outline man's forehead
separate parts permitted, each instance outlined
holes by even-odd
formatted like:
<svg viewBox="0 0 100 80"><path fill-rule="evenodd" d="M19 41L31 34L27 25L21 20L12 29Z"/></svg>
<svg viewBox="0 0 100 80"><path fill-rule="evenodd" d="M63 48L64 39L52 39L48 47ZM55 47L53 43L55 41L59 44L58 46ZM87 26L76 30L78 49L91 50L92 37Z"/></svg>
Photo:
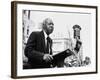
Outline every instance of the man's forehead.
<svg viewBox="0 0 100 80"><path fill-rule="evenodd" d="M48 18L46 20L45 18L45 23L53 23L52 19Z"/></svg>

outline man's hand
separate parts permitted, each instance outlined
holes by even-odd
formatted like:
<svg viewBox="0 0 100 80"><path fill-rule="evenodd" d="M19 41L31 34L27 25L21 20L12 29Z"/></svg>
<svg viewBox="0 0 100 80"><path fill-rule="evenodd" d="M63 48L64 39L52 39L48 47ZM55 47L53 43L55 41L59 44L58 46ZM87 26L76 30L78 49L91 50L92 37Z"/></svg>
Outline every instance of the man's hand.
<svg viewBox="0 0 100 80"><path fill-rule="evenodd" d="M53 59L52 55L48 54L44 54L43 59L43 60L47 62L51 62Z"/></svg>

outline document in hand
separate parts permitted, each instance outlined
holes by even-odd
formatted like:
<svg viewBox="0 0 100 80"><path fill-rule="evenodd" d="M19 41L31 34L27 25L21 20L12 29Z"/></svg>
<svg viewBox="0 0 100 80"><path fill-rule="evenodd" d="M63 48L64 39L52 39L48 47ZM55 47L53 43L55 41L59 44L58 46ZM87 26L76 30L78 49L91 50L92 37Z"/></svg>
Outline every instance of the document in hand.
<svg viewBox="0 0 100 80"><path fill-rule="evenodd" d="M61 62L62 61L67 57L73 54L73 52L69 49L66 50L61 52L57 54L53 55L53 59L55 60L52 61L57 62Z"/></svg>

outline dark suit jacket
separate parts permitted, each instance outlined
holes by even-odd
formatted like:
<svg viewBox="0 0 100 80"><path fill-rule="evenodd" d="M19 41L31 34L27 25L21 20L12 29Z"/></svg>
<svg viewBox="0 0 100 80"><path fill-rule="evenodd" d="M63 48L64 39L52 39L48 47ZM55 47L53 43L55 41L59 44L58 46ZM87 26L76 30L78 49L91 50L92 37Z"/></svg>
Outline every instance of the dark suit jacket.
<svg viewBox="0 0 100 80"><path fill-rule="evenodd" d="M42 30L41 32L32 32L30 36L26 45L25 52L25 54L28 58L28 62L31 66L31 68L49 68L50 67L50 63L46 63L43 59L44 54L46 53L45 40L44 34Z"/></svg>

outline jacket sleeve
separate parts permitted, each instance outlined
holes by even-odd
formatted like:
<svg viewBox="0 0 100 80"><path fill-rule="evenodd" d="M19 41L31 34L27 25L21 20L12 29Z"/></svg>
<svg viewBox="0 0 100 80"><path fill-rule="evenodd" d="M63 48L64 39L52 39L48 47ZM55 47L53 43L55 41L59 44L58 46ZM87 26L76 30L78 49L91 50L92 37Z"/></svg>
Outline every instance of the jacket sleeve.
<svg viewBox="0 0 100 80"><path fill-rule="evenodd" d="M43 59L44 53L37 51L36 51L35 47L36 49L36 45L37 39L36 41L37 37L36 32L32 32L28 40L24 51L25 51L25 55L29 58L32 58L30 59L41 61L39 62L43 61Z"/></svg>

